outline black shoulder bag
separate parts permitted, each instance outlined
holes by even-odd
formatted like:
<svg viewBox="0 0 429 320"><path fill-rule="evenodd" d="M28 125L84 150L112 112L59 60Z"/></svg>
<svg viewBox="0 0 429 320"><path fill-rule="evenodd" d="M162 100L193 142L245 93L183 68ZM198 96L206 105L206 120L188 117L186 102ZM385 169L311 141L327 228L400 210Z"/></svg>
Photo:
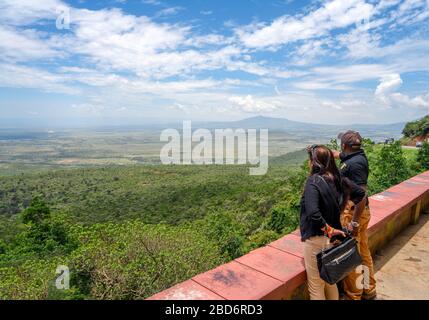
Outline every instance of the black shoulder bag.
<svg viewBox="0 0 429 320"><path fill-rule="evenodd" d="M348 235L340 244L328 249L324 249L319 253L317 255L317 261L320 277L325 281L331 285L337 283L343 279L358 266L362 264L362 259L358 251L356 239ZM340 208L337 200L330 191L328 192L339 208ZM328 183L321 177L329 191L330 189Z"/></svg>

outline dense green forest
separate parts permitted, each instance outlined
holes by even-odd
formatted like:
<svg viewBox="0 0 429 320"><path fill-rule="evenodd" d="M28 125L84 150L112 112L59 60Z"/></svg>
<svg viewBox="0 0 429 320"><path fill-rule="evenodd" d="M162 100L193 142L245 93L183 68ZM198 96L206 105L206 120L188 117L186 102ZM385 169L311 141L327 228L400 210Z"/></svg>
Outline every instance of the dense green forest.
<svg viewBox="0 0 429 320"><path fill-rule="evenodd" d="M429 115L426 115L420 119L415 121L408 122L405 126L403 130L403 133L406 138L412 138L418 136L424 136L429 134Z"/></svg>
<svg viewBox="0 0 429 320"><path fill-rule="evenodd" d="M249 176L247 166L173 166L151 165L126 166L52 171L38 174L26 174L0 178L0 299L142 299L179 282L237 257L294 230L298 226L299 204L303 184L307 176L306 151L301 151L271 159L268 173L263 176ZM422 158L415 150L404 150L398 142L390 145L376 145L367 139L365 146L371 166L370 193L378 192L424 170ZM54 285L57 265L66 265L71 269L70 290L57 290ZM337 147L333 140L330 147Z"/></svg>

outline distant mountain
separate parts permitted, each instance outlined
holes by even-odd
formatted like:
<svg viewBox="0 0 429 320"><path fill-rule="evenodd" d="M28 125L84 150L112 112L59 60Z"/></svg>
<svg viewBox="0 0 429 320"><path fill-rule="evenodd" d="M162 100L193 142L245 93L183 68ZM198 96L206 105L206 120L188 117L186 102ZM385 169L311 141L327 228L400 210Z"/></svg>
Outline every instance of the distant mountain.
<svg viewBox="0 0 429 320"><path fill-rule="evenodd" d="M377 141L392 137L392 138L399 139L402 135L402 131L406 123L382 124L364 124L342 125L327 125L294 121L284 118L277 118L261 116L256 116L241 120L226 122L196 122L192 124L193 128L199 127L210 128L242 128L247 129L251 128L260 129L268 129L271 131L279 131L291 134L297 134L318 137L325 140L328 137L336 137L339 133L350 129L358 131L364 136Z"/></svg>
<svg viewBox="0 0 429 320"><path fill-rule="evenodd" d="M310 138L317 141L325 141L330 138L336 137L338 133L350 129L359 131L363 136L368 137L376 141L380 141L389 138L399 139L402 135L402 131L405 126L405 122L390 124L376 124L330 125L300 122L287 119L261 116L257 116L235 121L192 121L192 129L203 128L211 129L220 128L268 129L271 131L282 132L297 138L302 137ZM0 119L0 138L9 139L19 138L24 135L30 138L43 132L44 135L48 135L49 130L55 129L56 132L74 130L78 131L84 129L92 131L105 132L122 132L146 130L155 131L159 131L170 128L182 129L183 123L179 120L159 121L152 119L149 121L138 124L132 121L127 124L108 125L104 124L95 125L90 123L76 123L76 124L62 127L61 125L56 126L54 121L50 124L36 123L32 124L28 123L23 120L4 119Z"/></svg>
<svg viewBox="0 0 429 320"><path fill-rule="evenodd" d="M324 125L294 121L284 118L276 118L260 116L248 118L241 120L232 122L233 126L242 127L266 128L273 130L291 130L313 128L321 128L334 127L329 125Z"/></svg>

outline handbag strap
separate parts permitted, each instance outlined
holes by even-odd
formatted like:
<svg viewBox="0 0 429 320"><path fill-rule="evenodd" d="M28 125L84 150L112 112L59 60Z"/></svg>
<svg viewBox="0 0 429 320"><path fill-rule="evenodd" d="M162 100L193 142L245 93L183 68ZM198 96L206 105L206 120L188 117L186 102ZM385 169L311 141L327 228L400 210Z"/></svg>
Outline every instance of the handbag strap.
<svg viewBox="0 0 429 320"><path fill-rule="evenodd" d="M319 175L319 176L329 191L327 192L333 201L336 205L339 210L340 210L340 205L338 199L333 195L332 190L332 189L323 177L324 176Z"/></svg>
<svg viewBox="0 0 429 320"><path fill-rule="evenodd" d="M327 189L329 196L333 201L336 205L339 211L340 209L341 211L340 206L338 200L333 194L332 191L332 189L326 181L323 176L319 175L318 176L320 177L324 184L327 188ZM322 251L326 251L327 249L327 239L323 244Z"/></svg>

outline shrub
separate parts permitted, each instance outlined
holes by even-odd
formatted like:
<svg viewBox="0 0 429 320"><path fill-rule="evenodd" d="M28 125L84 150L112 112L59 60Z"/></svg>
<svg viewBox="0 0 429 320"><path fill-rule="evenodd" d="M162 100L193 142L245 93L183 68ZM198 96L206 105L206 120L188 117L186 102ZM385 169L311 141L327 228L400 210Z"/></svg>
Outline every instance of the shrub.
<svg viewBox="0 0 429 320"><path fill-rule="evenodd" d="M21 213L21 219L25 225L24 230L15 237L14 243L13 247L17 248L22 252L28 252L32 251L36 253L43 254L54 251L61 252L73 250L75 244L69 239L67 231L68 226L65 223L65 217L61 215L57 216L52 216L49 208L46 203L39 198L35 198L31 202L29 207Z"/></svg>
<svg viewBox="0 0 429 320"><path fill-rule="evenodd" d="M72 284L79 288L79 291L96 299L143 299L170 286L223 263L219 248L200 233L186 226L148 225L137 221L120 224L107 223L94 225L88 228L78 227L74 228L73 233L80 243L79 248L71 254Z"/></svg>
<svg viewBox="0 0 429 320"><path fill-rule="evenodd" d="M280 234L284 233L288 233L294 230L298 227L299 223L299 212L295 209L285 205L278 205L272 209L267 225L267 228Z"/></svg>
<svg viewBox="0 0 429 320"><path fill-rule="evenodd" d="M417 156L417 163L419 164L421 168L425 170L429 170L429 144L428 142L424 142L422 146L419 150Z"/></svg>
<svg viewBox="0 0 429 320"><path fill-rule="evenodd" d="M4 300L5 299L47 299L49 295L49 288L55 280L56 276L55 272L58 264L62 264L59 259L37 259L33 258L25 261L21 264L4 267L0 267L0 299Z"/></svg>
<svg viewBox="0 0 429 320"><path fill-rule="evenodd" d="M371 157L370 167L371 173L369 181L369 189L371 194L383 191L391 186L406 180L410 175L410 171L400 143L397 141L390 145L383 145L380 151Z"/></svg>
<svg viewBox="0 0 429 320"><path fill-rule="evenodd" d="M408 122L405 126L403 130L403 133L405 137L413 137L423 135L425 135L429 133L429 115L426 115L426 116L418 120L412 122Z"/></svg>
<svg viewBox="0 0 429 320"><path fill-rule="evenodd" d="M206 236L217 244L221 250L221 254L230 259L234 259L242 255L243 250L244 236L243 229L231 215L225 212L216 212L207 215L204 219L194 225L196 229L201 228Z"/></svg>
<svg viewBox="0 0 429 320"><path fill-rule="evenodd" d="M248 240L245 244L244 247L244 251L247 252L265 245L272 242L279 238L279 234L272 230L262 230L260 231L255 233L249 236Z"/></svg>

